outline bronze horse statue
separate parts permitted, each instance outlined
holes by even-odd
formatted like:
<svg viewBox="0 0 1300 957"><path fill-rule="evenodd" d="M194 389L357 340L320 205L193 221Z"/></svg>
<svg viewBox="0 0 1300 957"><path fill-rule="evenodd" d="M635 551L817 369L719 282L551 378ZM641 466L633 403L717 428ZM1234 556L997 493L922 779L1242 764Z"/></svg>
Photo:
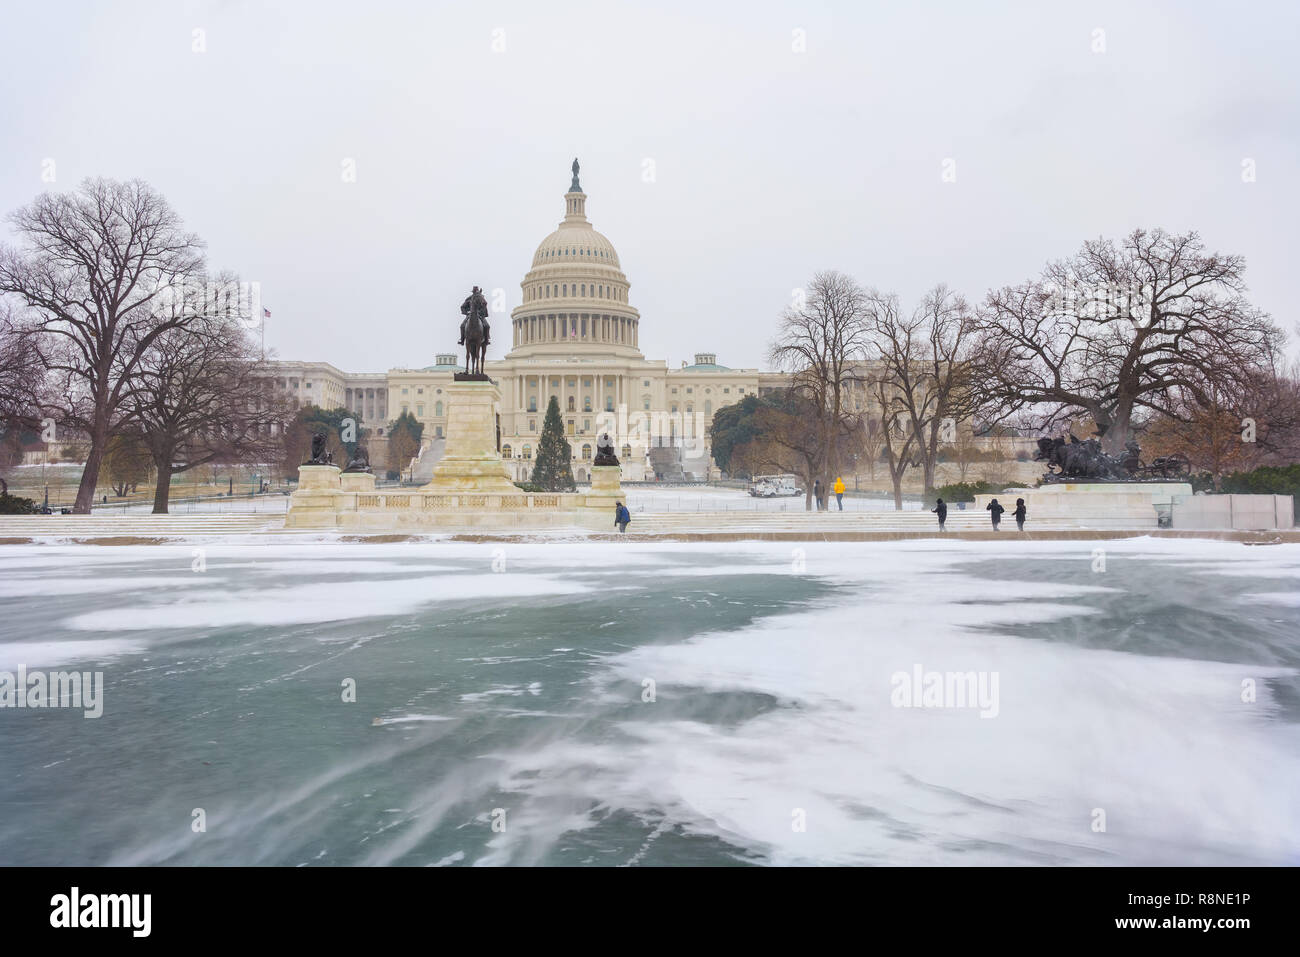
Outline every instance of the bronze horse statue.
<svg viewBox="0 0 1300 957"><path fill-rule="evenodd" d="M488 312L487 304L480 288L474 285L472 292L461 305L461 312L465 317L461 324L461 336L460 343L466 347L466 374L482 375L487 348L490 343L490 325L487 320Z"/></svg>
<svg viewBox="0 0 1300 957"><path fill-rule="evenodd" d="M1071 478L1078 479L1122 480L1130 477L1132 468L1137 462L1138 447L1136 441L1130 441L1123 456L1110 456L1104 453L1097 438L1081 441L1071 433L1068 443L1064 437L1040 438L1034 460L1047 463L1048 472L1044 479L1048 481L1060 481Z"/></svg>

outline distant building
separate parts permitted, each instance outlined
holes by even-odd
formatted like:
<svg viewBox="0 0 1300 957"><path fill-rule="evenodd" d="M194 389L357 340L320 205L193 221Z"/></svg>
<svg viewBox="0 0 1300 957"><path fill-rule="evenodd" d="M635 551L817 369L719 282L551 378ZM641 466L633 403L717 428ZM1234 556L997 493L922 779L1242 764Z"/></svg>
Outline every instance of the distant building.
<svg viewBox="0 0 1300 957"><path fill-rule="evenodd" d="M694 362L671 370L664 360L645 359L638 346L640 314L630 301L630 285L613 244L590 225L585 212L586 196L574 178L558 228L542 240L521 283L524 300L508 316L490 316L494 344L508 336L511 348L504 358L485 362L485 370L499 385L502 453L515 480L528 479L550 397L556 396L574 457L575 479L588 481L597 436L608 428L620 453L624 481L643 481L684 472L703 480L713 468L707 431L717 409L789 383L787 375L723 366L714 352L696 353ZM393 369L383 374L351 374L321 362L271 362L270 375L298 404L346 408L361 415L361 425L372 434L372 459L382 461L374 442L402 411L408 411L425 425L425 442L437 451L447 423L446 387L463 364L463 354L438 354L432 366Z"/></svg>

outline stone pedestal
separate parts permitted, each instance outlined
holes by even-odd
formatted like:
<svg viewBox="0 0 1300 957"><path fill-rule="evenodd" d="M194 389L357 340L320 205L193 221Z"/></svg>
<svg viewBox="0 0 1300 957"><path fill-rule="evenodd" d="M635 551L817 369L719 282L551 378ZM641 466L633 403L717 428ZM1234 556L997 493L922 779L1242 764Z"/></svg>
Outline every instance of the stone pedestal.
<svg viewBox="0 0 1300 957"><path fill-rule="evenodd" d="M444 453L434 470L431 481L421 488L430 492L482 492L519 493L518 489L511 480L497 448L496 408L500 401L500 392L492 381L456 381L445 387L447 419Z"/></svg>
<svg viewBox="0 0 1300 957"><path fill-rule="evenodd" d="M344 471L339 478L341 489L346 492L374 493L376 485L376 476L369 472L348 472Z"/></svg>
<svg viewBox="0 0 1300 957"><path fill-rule="evenodd" d="M593 466L591 473L591 490L583 495L578 517L581 524L588 528L607 531L614 530L615 504L621 501L626 505L620 481L621 471L620 466Z"/></svg>
<svg viewBox="0 0 1300 957"><path fill-rule="evenodd" d="M338 517L345 495L340 482L340 469L332 465L301 465L299 469L299 486L291 495L285 523L287 527L331 527L338 524Z"/></svg>
<svg viewBox="0 0 1300 957"><path fill-rule="evenodd" d="M1032 529L1035 523L1067 524L1085 528L1157 528L1162 514L1167 517L1174 501L1193 494L1188 483L1166 482L1066 483L1062 482L1031 489L1009 489L996 495L980 494L975 497L974 511L983 512L990 500L996 497L1006 510L1002 525L1014 527L1013 512L1017 498L1024 498L1027 510L1026 529Z"/></svg>

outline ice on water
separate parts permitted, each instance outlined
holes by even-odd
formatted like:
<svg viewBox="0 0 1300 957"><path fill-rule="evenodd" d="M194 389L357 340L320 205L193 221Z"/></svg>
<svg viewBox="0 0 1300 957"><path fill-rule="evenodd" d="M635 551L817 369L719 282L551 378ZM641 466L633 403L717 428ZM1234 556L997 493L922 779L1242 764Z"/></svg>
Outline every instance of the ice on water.
<svg viewBox="0 0 1300 957"><path fill-rule="evenodd" d="M1300 850L1299 605L1295 599L1300 547L1142 539L1105 543L1107 571L1093 571L1096 542L732 543L560 543L504 546L442 543L209 546L205 572L192 572L190 547L11 546L0 550L0 667L96 666L106 672L103 718L1 711L0 765L20 771L1 782L0 863L702 863L1057 864L1294 863ZM895 708L890 676L919 667L944 672L997 672L1000 699L995 719L964 708ZM187 825L192 807L208 808L210 831L196 836ZM340 700L343 680L355 680L356 703Z"/></svg>

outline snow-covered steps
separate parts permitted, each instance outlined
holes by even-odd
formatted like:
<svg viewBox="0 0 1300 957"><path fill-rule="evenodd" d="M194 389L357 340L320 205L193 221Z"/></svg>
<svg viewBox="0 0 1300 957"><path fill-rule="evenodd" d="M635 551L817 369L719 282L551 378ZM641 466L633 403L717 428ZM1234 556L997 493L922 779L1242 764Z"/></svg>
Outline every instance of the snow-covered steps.
<svg viewBox="0 0 1300 957"><path fill-rule="evenodd" d="M143 539L199 537L250 534L284 526L284 516L272 514L242 514L198 513L170 515L137 514L117 515L56 515L0 516L0 539L67 538L139 538Z"/></svg>

